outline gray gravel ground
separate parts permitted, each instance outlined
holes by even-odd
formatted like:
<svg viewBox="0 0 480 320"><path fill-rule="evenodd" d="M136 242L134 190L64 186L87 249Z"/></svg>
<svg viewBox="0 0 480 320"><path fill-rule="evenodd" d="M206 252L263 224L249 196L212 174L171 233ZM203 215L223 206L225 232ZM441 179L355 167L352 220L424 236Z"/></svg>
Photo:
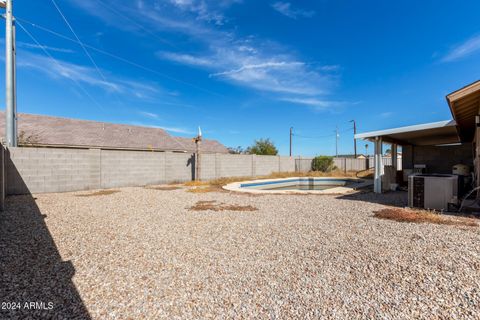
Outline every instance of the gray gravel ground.
<svg viewBox="0 0 480 320"><path fill-rule="evenodd" d="M36 200L29 196L9 197L6 212L0 214L0 270L2 277L0 284L1 301L24 301L54 302L53 310L37 310L0 310L4 317L23 318L27 315L39 317L112 319L277 318L387 319L430 319L434 318L479 319L480 301L480 228L401 223L373 218L373 211L383 208L385 204L405 205L406 193L394 193L378 196L371 193L345 196L289 195L250 196L220 192L196 194L182 190L164 191L139 188L124 188L118 193L93 197L79 197L74 193L36 195ZM189 207L201 200L214 200L230 204L255 206L260 210L245 212L221 211L189 211Z"/></svg>

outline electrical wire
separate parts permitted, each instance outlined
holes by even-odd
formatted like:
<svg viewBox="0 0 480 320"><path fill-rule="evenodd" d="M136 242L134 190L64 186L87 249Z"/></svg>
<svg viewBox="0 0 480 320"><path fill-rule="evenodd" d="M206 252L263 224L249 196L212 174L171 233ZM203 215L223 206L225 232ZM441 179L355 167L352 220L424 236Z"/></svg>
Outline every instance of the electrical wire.
<svg viewBox="0 0 480 320"><path fill-rule="evenodd" d="M196 85L180 79L178 79L158 71L122 57L115 54L84 43L85 47L120 61L138 68L143 70L176 82L186 85L209 94L218 96L219 97L225 97L222 94L200 87ZM16 17L16 21L21 21L30 25L45 32L49 33L60 38L79 44L77 40L59 33L50 29L29 21L18 17Z"/></svg>
<svg viewBox="0 0 480 320"><path fill-rule="evenodd" d="M97 3L106 9L110 11L135 25L142 30L155 38L163 43L164 43L174 48L178 48L178 47L160 37L149 29L144 26L133 19L113 8L113 7L106 4L102 1L100 0L96 0Z"/></svg>
<svg viewBox="0 0 480 320"><path fill-rule="evenodd" d="M292 133L292 136L309 139L322 139L334 137L338 134L336 133L336 132L331 134L318 136L301 135L294 133ZM347 128L337 132L339 133L343 133L354 130L352 129L354 128Z"/></svg>
<svg viewBox="0 0 480 320"><path fill-rule="evenodd" d="M51 0L52 3L72 33L76 39L78 43L82 48L85 54L89 59L101 77L105 82L108 82L105 76L98 66L97 64L86 48L85 46L76 33L64 14L56 3L55 0Z"/></svg>
<svg viewBox="0 0 480 320"><path fill-rule="evenodd" d="M292 136L303 138L310 139L323 139L328 138L335 137L336 134L333 134L321 136L307 136L295 134L292 134Z"/></svg>
<svg viewBox="0 0 480 320"><path fill-rule="evenodd" d="M45 46L44 46L25 28L21 22L17 19L16 24L18 24L23 31L36 43L47 56L48 58L52 60L52 62L62 69L64 68L61 63L52 56L48 51ZM104 110L104 109L98 102L78 81L73 78L68 78L73 81L82 92L97 106L101 109Z"/></svg>

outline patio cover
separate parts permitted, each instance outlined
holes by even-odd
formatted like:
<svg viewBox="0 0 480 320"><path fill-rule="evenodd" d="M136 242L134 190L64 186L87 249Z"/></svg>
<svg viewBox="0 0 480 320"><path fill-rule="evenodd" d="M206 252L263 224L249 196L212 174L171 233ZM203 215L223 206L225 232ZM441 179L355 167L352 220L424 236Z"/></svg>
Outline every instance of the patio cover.
<svg viewBox="0 0 480 320"><path fill-rule="evenodd" d="M436 145L457 143L461 141L459 137L455 120L447 120L445 121L435 122L403 127L357 134L355 135L355 139L361 139L373 141L375 146L374 155L374 192L378 193L382 193L382 177L384 174L384 166L382 158L383 153L382 146L383 142L392 144L392 164L396 168L397 160L397 145Z"/></svg>
<svg viewBox="0 0 480 320"><path fill-rule="evenodd" d="M472 142L475 134L477 124L475 118L480 112L480 81L477 81L447 95L446 98L454 120L449 120L390 129L357 134L355 135L355 139L363 139L375 142L375 178L374 188L375 192L382 193L381 178L383 174L382 151L382 142L392 143L392 159L397 157L396 153L397 145L418 145L416 146L450 144L468 142Z"/></svg>
<svg viewBox="0 0 480 320"><path fill-rule="evenodd" d="M435 122L389 129L357 134L355 135L355 139L361 139L373 141L377 138L381 138L383 142L401 145L435 145L457 143L461 141L457 132L456 124L456 120L447 120L445 121Z"/></svg>
<svg viewBox="0 0 480 320"><path fill-rule="evenodd" d="M475 116L479 114L480 104L480 81L477 81L449 94L446 98L453 117L458 125L458 131L462 141L471 142L474 136L476 125L475 120Z"/></svg>

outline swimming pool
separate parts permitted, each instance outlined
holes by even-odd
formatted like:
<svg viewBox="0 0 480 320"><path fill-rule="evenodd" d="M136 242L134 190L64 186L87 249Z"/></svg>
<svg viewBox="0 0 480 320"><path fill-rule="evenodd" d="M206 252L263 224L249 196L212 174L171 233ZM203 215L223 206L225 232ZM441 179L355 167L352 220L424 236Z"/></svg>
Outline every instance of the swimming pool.
<svg viewBox="0 0 480 320"><path fill-rule="evenodd" d="M292 178L260 180L238 182L229 184L223 187L224 189L232 191L254 193L327 193L347 193L359 188L371 185L371 181L351 178L297 177Z"/></svg>

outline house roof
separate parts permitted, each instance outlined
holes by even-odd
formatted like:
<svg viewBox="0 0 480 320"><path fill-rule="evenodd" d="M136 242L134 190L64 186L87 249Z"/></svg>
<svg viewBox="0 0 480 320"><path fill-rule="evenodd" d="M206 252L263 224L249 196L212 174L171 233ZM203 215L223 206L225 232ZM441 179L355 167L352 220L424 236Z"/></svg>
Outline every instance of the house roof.
<svg viewBox="0 0 480 320"><path fill-rule="evenodd" d="M217 153L228 153L228 149L222 144L216 140L211 140L207 139L202 141L200 145L200 151L202 152ZM178 137L174 137L185 149L190 151L194 151L196 147L195 143L192 138Z"/></svg>
<svg viewBox="0 0 480 320"><path fill-rule="evenodd" d="M475 116L479 114L480 104L480 81L477 81L453 92L446 96L447 101L453 117L458 125L458 132L463 141L472 141L475 130Z"/></svg>
<svg viewBox="0 0 480 320"><path fill-rule="evenodd" d="M129 125L74 119L21 113L18 116L18 130L19 137L23 137L23 145L69 147L92 148L119 149L142 150L175 151L193 152L196 146L191 139L171 136L164 129ZM203 140L201 148L202 152L215 153L228 153L228 149L216 140ZM0 120L0 133L4 137L5 127L5 122ZM5 113L1 110L0 119L4 119Z"/></svg>
<svg viewBox="0 0 480 320"><path fill-rule="evenodd" d="M358 139L373 140L377 137L381 137L383 141L387 142L396 143L402 145L406 145L410 144L415 145L434 145L452 143L456 143L460 141L456 128L456 122L453 120L447 120L445 121L435 122L389 129L364 133L356 134L354 138Z"/></svg>

